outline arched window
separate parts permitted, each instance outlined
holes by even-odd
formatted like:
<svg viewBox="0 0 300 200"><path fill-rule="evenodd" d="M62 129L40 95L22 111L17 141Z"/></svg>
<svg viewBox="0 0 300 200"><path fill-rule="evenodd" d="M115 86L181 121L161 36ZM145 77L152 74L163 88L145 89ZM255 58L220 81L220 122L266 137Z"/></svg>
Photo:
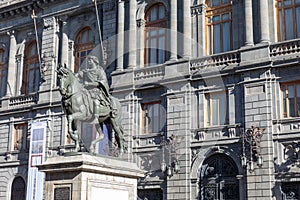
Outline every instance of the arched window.
<svg viewBox="0 0 300 200"><path fill-rule="evenodd" d="M300 196L300 182L282 182L281 185L282 195L282 199L287 200L299 200Z"/></svg>
<svg viewBox="0 0 300 200"><path fill-rule="evenodd" d="M207 35L206 33L207 39L206 37L207 43L207 54L213 54L227 51L232 50L232 8L230 0L207 0L206 21Z"/></svg>
<svg viewBox="0 0 300 200"><path fill-rule="evenodd" d="M26 198L26 189L25 182L22 177L16 177L13 182L12 184L11 191L11 200L25 200Z"/></svg>
<svg viewBox="0 0 300 200"><path fill-rule="evenodd" d="M159 3L152 6L147 10L145 17L146 22L145 27L145 42L144 61L145 65L149 65L158 64L164 63L166 59L166 32L165 27L166 29L167 21L166 10L163 4Z"/></svg>
<svg viewBox="0 0 300 200"><path fill-rule="evenodd" d="M6 92L7 73L7 65L5 61L5 53L4 49L0 49L0 98L4 96L5 96Z"/></svg>
<svg viewBox="0 0 300 200"><path fill-rule="evenodd" d="M278 20L277 18L278 36L278 40L281 41L298 38L300 37L300 0L277 0L277 14Z"/></svg>
<svg viewBox="0 0 300 200"><path fill-rule="evenodd" d="M75 62L74 71L75 73L78 72L81 67L86 64L87 60L88 59L86 59L88 55L92 50L94 46L94 42L93 35L91 28L87 27L85 28L83 28L77 35L75 41Z"/></svg>
<svg viewBox="0 0 300 200"><path fill-rule="evenodd" d="M23 73L23 79L22 88L21 90L22 94L28 94L33 92L37 92L38 90L40 78L39 63L36 40L32 42L25 48L25 63Z"/></svg>
<svg viewBox="0 0 300 200"><path fill-rule="evenodd" d="M205 200L224 199L222 200L231 199L239 199L239 185L238 181L236 177L238 175L238 171L236 166L233 160L227 156L221 154L217 154L205 160L201 168L200 187L200 193L199 195L201 200Z"/></svg>

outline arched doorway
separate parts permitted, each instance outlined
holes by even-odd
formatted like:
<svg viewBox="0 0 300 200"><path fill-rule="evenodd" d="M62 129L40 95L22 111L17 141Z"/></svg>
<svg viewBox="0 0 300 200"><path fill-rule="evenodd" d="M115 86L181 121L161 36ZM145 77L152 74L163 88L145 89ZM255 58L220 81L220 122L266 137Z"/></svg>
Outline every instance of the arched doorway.
<svg viewBox="0 0 300 200"><path fill-rule="evenodd" d="M239 183L237 178L238 170L236 165L233 160L229 157L225 155L221 154L217 154L212 156L205 160L201 168L200 180L199 185L200 183L200 190L199 199L204 200L232 200L239 199Z"/></svg>
<svg viewBox="0 0 300 200"><path fill-rule="evenodd" d="M13 182L12 184L11 193L11 200L25 200L26 198L26 194L25 190L26 192L25 182L23 178L21 177L16 177Z"/></svg>

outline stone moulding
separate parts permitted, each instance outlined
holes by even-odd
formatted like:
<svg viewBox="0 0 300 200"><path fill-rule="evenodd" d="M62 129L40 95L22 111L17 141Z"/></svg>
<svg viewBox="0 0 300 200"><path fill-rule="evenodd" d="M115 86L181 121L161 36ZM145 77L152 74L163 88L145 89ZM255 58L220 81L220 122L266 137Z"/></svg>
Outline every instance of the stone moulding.
<svg viewBox="0 0 300 200"><path fill-rule="evenodd" d="M54 157L48 158L44 164L38 166L39 170L46 172L54 172L77 171L82 171L95 172L103 174L109 174L120 175L135 178L144 176L144 171L140 170L135 163L131 163L126 161L115 158L100 156L94 156L87 154L82 154L78 153L78 155L70 156L64 156ZM123 173L126 171L126 174Z"/></svg>

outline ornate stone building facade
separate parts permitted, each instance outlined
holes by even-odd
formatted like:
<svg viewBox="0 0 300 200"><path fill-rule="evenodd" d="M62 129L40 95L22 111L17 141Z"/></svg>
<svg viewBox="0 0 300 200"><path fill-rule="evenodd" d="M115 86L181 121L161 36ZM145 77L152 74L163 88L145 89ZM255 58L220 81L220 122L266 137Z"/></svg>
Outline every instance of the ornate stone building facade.
<svg viewBox="0 0 300 200"><path fill-rule="evenodd" d="M34 1L17 0L0 2L0 199L24 199L28 182L28 151L32 122L47 121L46 157L60 156L74 147L67 138L66 117L62 109L55 70L58 63L64 63L75 72L84 67L86 55L96 55L104 60L103 64L109 77L112 95L120 99L123 110L123 123L128 152L123 158L136 163L148 173L138 183L138 198L143 199L300 199L299 143L300 133L299 127L300 79L299 61L300 49L300 0L187 0L99 0L96 8L94 2L85 0L38 0Z"/></svg>

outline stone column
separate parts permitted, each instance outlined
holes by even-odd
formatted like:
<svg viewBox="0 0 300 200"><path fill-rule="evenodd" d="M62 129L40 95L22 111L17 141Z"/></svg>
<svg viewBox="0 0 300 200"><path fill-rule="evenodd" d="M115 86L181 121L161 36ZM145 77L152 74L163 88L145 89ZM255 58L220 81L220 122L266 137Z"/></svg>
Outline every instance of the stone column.
<svg viewBox="0 0 300 200"><path fill-rule="evenodd" d="M234 124L236 123L235 110L236 107L235 102L236 95L237 95L235 91L236 91L233 85L232 87L228 87L228 91L227 96L228 94L228 100L229 108L230 108L228 113L229 117L229 124Z"/></svg>
<svg viewBox="0 0 300 200"><path fill-rule="evenodd" d="M69 41L68 44L68 54L69 58L68 61L70 64L70 68L73 72L74 68L74 66L73 68L75 61L75 57L73 52L75 51L75 45L74 41Z"/></svg>
<svg viewBox="0 0 300 200"><path fill-rule="evenodd" d="M138 30L139 45L138 47L139 57L138 61L139 59L139 67L145 66L144 65L144 53L145 43L144 45L145 41L144 35L145 27L145 22L147 22L143 19L139 19L137 22Z"/></svg>
<svg viewBox="0 0 300 200"><path fill-rule="evenodd" d="M7 80L7 86L6 95L7 97L14 96L15 94L16 76L17 76L16 71L16 58L17 44L15 36L15 32L13 30L9 32L8 33L8 34L10 37L9 57L8 63Z"/></svg>
<svg viewBox="0 0 300 200"><path fill-rule="evenodd" d="M183 3L183 32L184 36L183 47L183 57L186 58L190 58L191 56L191 20L190 7L191 5L190 0L183 0L182 5Z"/></svg>
<svg viewBox="0 0 300 200"><path fill-rule="evenodd" d="M117 44L117 71L121 71L124 69L123 64L124 66L123 60L124 56L124 12L125 14L124 7L124 0L119 0L118 7L118 27Z"/></svg>
<svg viewBox="0 0 300 200"><path fill-rule="evenodd" d="M268 4L268 0L261 0L259 1L260 5L260 18L261 34L260 41L261 43L268 42L270 41L269 30L269 19Z"/></svg>
<svg viewBox="0 0 300 200"><path fill-rule="evenodd" d="M171 0L171 9L170 26L170 51L171 55L170 56L170 60L175 61L173 60L177 60L177 0Z"/></svg>
<svg viewBox="0 0 300 200"><path fill-rule="evenodd" d="M245 46L253 46L253 25L252 4L252 0L245 0L244 11L245 9L245 29L246 37ZM267 10L264 11L267 13Z"/></svg>
<svg viewBox="0 0 300 200"><path fill-rule="evenodd" d="M198 16L198 41L199 51L198 55L201 56L205 56L206 54L206 42L207 44L205 31L206 21L205 23L206 17L205 18L206 12L206 8L205 4L201 4L200 7L200 14Z"/></svg>
<svg viewBox="0 0 300 200"><path fill-rule="evenodd" d="M128 52L128 56L129 54L128 61L128 68L134 68L136 65L136 10L137 4L136 0L130 0L129 3L129 33Z"/></svg>
<svg viewBox="0 0 300 200"><path fill-rule="evenodd" d="M198 18L197 12L196 14L194 10L192 10L192 57L196 58L198 55L198 50L197 46L198 42L197 37L198 28L197 26L198 22L197 18Z"/></svg>
<svg viewBox="0 0 300 200"><path fill-rule="evenodd" d="M66 19L61 19L62 21L62 30L61 28L62 33L61 44L62 44L61 55L61 64L67 64L65 65L71 68L73 67L69 66L68 52L69 46L69 39L67 33L67 23Z"/></svg>
<svg viewBox="0 0 300 200"><path fill-rule="evenodd" d="M193 6L191 11L193 18L193 57L196 57L205 56L205 32L205 6L204 4L200 4L200 5Z"/></svg>

